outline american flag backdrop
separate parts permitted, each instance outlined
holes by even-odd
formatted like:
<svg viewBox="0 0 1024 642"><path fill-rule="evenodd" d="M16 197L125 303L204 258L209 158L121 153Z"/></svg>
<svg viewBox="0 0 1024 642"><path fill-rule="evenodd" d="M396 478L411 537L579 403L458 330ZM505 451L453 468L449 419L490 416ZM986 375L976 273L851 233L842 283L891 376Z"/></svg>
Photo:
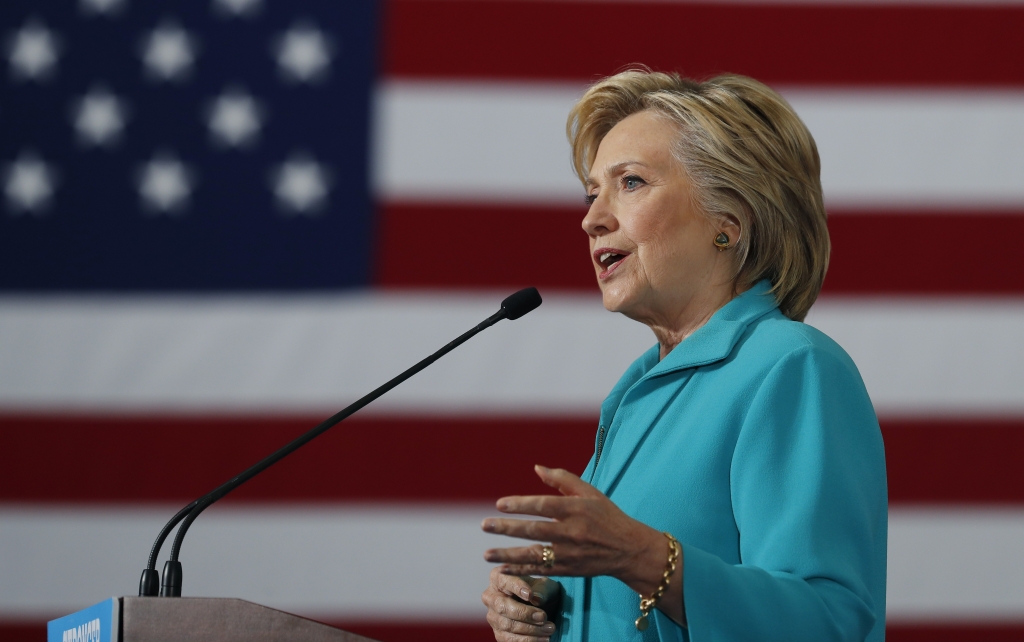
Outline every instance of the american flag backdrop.
<svg viewBox="0 0 1024 642"><path fill-rule="evenodd" d="M1024 640L1024 150L1024 1L854 0L733 1L527 0L3 0L0 11L0 640L41 640L44 622L116 595L134 595L153 537L174 511L473 326L514 289L536 284L546 301L539 311L489 330L208 511L192 528L182 550L185 594L240 597L344 626L381 640L490 639L479 598L489 572L481 551L502 541L478 531L497 496L544 490L531 474L534 462L581 471L590 456L600 402L628 364L655 340L645 327L602 311L581 228L582 192L570 169L564 118L588 82L636 62L701 78L724 70L751 75L781 90L808 125L820 147L834 253L824 290L807 320L837 340L858 363L878 412L886 444L890 499L888 633L891 640Z"/></svg>

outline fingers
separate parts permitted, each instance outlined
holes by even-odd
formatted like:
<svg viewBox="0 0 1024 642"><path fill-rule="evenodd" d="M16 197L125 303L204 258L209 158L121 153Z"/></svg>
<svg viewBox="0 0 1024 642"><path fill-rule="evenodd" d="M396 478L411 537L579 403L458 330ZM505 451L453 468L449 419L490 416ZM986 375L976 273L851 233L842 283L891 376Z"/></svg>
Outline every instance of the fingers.
<svg viewBox="0 0 1024 642"><path fill-rule="evenodd" d="M557 563L551 567L547 567L542 564L528 563L521 564L511 563L498 567L501 572L510 575L520 575L531 574L535 575L570 576L574 576L579 575L579 572L565 566L561 566Z"/></svg>
<svg viewBox="0 0 1024 642"><path fill-rule="evenodd" d="M482 530L489 533L507 535L507 536L538 541L560 541L564 536L560 533L565 529L558 522L552 522L531 520L488 518L481 523Z"/></svg>
<svg viewBox="0 0 1024 642"><path fill-rule="evenodd" d="M534 627L541 626L548 620L543 610L531 605L520 602L488 586L481 597L482 602L487 606L489 611L505 619ZM526 632L527 628L519 627L516 632L521 633ZM501 630L511 630L511 623Z"/></svg>
<svg viewBox="0 0 1024 642"><path fill-rule="evenodd" d="M560 491L563 496L542 495L526 496L510 496L499 499L496 506L501 512L513 514L533 515L557 519L563 519L569 515L573 506L572 498L605 498L602 493L573 474L563 469L550 469L537 465L534 469L543 482Z"/></svg>
<svg viewBox="0 0 1024 642"><path fill-rule="evenodd" d="M530 575L543 577L551 575L556 576L564 575L573 576L580 574L573 567L573 562L577 557L566 551L567 559L563 560L558 557L562 554L554 550L555 560L550 566L545 564L543 553L544 546L538 544L534 546L487 550L484 556L486 561L502 565L492 569L492 574L496 572L512 577ZM541 585L532 587L530 602L535 605L542 605L554 594L558 593L560 589L556 582L552 582L556 586Z"/></svg>
<svg viewBox="0 0 1024 642"><path fill-rule="evenodd" d="M562 588L558 582L545 577L518 576L502 573L500 567L495 567L491 569L489 578L490 588L505 595L511 596L537 607L544 607L560 599Z"/></svg>
<svg viewBox="0 0 1024 642"><path fill-rule="evenodd" d="M546 639L555 632L555 627L553 623L545 621L541 623L529 623L520 621L501 615L497 609L489 607L487 620L495 634L495 640L522 641L538 642L539 639ZM540 610L540 616L546 619L544 613ZM512 598L504 598L510 600Z"/></svg>
<svg viewBox="0 0 1024 642"><path fill-rule="evenodd" d="M543 568L543 546L538 544L528 547L518 547L498 549L491 549L485 552L484 556L486 561L490 563L528 565L532 567L542 568L550 573L551 567Z"/></svg>
<svg viewBox="0 0 1024 642"><path fill-rule="evenodd" d="M556 489L565 496L592 497L603 495L599 491L573 474L563 469L550 469L536 464L535 472L544 483Z"/></svg>
<svg viewBox="0 0 1024 642"><path fill-rule="evenodd" d="M531 602L533 597L532 586L530 582L530 578L513 576L501 573L499 569L496 567L491 570L489 577L490 583L490 587L503 594L519 598L526 602Z"/></svg>
<svg viewBox="0 0 1024 642"><path fill-rule="evenodd" d="M530 603L536 606L543 607L560 599L562 588L558 582L545 577L539 577L535 578L529 578L528 581L531 585L531 594Z"/></svg>
<svg viewBox="0 0 1024 642"><path fill-rule="evenodd" d="M555 519L563 518L567 515L571 501L567 498L551 495L536 495L534 496L510 496L499 499L496 504L498 510L505 513L540 516Z"/></svg>
<svg viewBox="0 0 1024 642"><path fill-rule="evenodd" d="M491 584L481 597L482 601L488 608L487 619L495 634L495 639L502 642L537 642L547 639L555 630L554 624L548 622L545 612L535 606L518 601L512 595L530 599L531 592L529 578L523 578L503 575L494 569L491 574Z"/></svg>

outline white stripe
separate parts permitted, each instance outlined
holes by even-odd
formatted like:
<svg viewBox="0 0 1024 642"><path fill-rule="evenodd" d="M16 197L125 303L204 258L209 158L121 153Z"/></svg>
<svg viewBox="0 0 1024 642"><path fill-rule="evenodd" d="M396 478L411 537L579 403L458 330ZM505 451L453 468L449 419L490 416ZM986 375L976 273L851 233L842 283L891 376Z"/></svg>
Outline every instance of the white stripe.
<svg viewBox="0 0 1024 642"><path fill-rule="evenodd" d="M887 602L888 620L900 622L976 621L997 620L1024 622L1024 549L1019 545L1024 539L1024 509L915 509L903 508L890 511Z"/></svg>
<svg viewBox="0 0 1024 642"><path fill-rule="evenodd" d="M368 507L328 505L315 507L214 508L195 523L182 550L185 595L240 597L289 611L326 619L480 620L483 610L478 597L485 585L488 566L482 559L484 549L515 541L482 534L479 520L495 513L490 506ZM1024 620L1024 510L898 509L890 510L887 616L891 621L986 620ZM0 508L0 619L23 619L66 614L112 595L133 595L153 537L175 508Z"/></svg>
<svg viewBox="0 0 1024 642"><path fill-rule="evenodd" d="M821 155L823 187L829 206L853 207L994 208L1011 208L1024 206L1024 92L853 91L835 92L786 91L786 97L814 135Z"/></svg>
<svg viewBox="0 0 1024 642"><path fill-rule="evenodd" d="M371 171L377 194L387 199L535 202L583 202L583 189L572 173L565 128L567 113L585 89L580 85L390 81L381 84L376 91Z"/></svg>
<svg viewBox="0 0 1024 642"><path fill-rule="evenodd" d="M248 409L333 412L403 371L495 312L505 293L488 295L391 295L378 293L321 297L250 298L78 299L5 300L0 306L0 407L135 410L244 411ZM592 413L627 365L654 342L646 328L605 312L596 298L552 297L538 310L519 320L500 322L375 403L370 409L391 411Z"/></svg>
<svg viewBox="0 0 1024 642"><path fill-rule="evenodd" d="M313 297L7 298L0 300L0 410L210 412L333 412L379 385L493 313L504 294L375 294ZM816 305L807 319L839 342L857 362L878 411L883 415L952 413L1024 415L1024 300L825 298ZM370 406L368 412L405 413L593 414L628 364L655 342L647 327L605 311L595 296L551 295L538 310L515 322L502 321Z"/></svg>
<svg viewBox="0 0 1024 642"><path fill-rule="evenodd" d="M986 209L1021 208L1024 201L1024 91L933 91L857 90L813 91L791 89L783 91L815 136L822 159L822 178L828 205L844 207L951 208ZM564 126L569 109L585 88L578 84L391 81L377 89L373 170L375 189L381 197L388 200L581 203L583 191L571 170Z"/></svg>
<svg viewBox="0 0 1024 642"><path fill-rule="evenodd" d="M863 377L877 412L881 415L1024 415L1024 348L1024 299L919 299L911 298L865 299L834 297L821 299L809 313L807 321L833 338L852 356Z"/></svg>
<svg viewBox="0 0 1024 642"><path fill-rule="evenodd" d="M489 506L472 505L465 507L324 507L213 508L192 526L181 550L184 595L238 597L293 612L328 619L475 619L485 612L480 600L490 567L481 556L488 547L514 545L512 539L484 534L479 528L483 518L496 512ZM139 578L157 532L178 507L157 508L32 508L0 507L0 617L24 619L66 614L113 596L137 594ZM163 549L164 558L169 554L170 540Z"/></svg>

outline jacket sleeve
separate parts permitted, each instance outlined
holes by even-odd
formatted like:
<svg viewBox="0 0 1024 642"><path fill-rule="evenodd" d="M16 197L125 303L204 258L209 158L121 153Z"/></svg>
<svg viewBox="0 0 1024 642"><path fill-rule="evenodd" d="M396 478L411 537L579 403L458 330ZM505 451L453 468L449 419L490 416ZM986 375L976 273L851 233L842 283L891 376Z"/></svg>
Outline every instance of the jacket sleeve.
<svg viewBox="0 0 1024 642"><path fill-rule="evenodd" d="M809 344L790 353L774 366L755 394L739 431L729 475L734 516L740 534L738 566L684 543L684 604L691 642L758 640L812 641L816 642L865 640L877 620L884 623L884 603L887 503L884 452L877 420L857 370L847 355Z"/></svg>

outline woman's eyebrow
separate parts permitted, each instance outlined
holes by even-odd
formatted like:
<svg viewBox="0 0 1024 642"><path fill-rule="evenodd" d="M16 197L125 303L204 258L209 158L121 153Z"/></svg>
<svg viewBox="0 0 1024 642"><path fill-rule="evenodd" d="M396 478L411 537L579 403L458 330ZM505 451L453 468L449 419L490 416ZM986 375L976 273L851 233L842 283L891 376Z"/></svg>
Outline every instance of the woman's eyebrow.
<svg viewBox="0 0 1024 642"><path fill-rule="evenodd" d="M647 168L651 167L642 161L634 160L625 160L610 166L605 171L605 177L612 177L618 174L626 167L632 165L641 166ZM599 185L598 181L592 177L588 177L585 182L587 188Z"/></svg>
<svg viewBox="0 0 1024 642"><path fill-rule="evenodd" d="M626 166L634 165L649 168L647 164L637 160L626 160L607 167L605 173L606 177L611 177L620 173Z"/></svg>

